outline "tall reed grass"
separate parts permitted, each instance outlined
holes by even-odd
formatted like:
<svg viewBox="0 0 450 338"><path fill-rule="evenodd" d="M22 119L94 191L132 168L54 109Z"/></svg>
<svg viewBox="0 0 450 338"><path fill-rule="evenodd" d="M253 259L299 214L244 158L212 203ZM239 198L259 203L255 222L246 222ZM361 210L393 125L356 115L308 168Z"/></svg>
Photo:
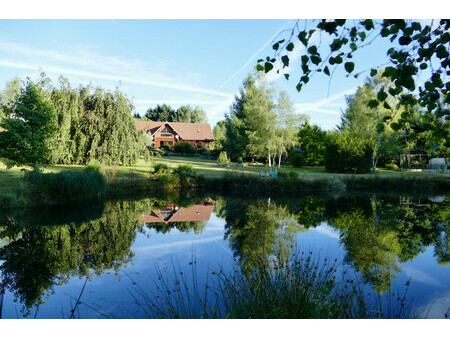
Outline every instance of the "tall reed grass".
<svg viewBox="0 0 450 338"><path fill-rule="evenodd" d="M413 315L406 297L407 288L401 296L389 293L383 296L365 290L361 281L350 273L342 269L341 261L317 257L311 252L302 252L283 265L276 264L269 268L259 270L250 275L246 275L237 267L227 271L223 268L207 270L205 282L199 282L195 256L190 263L190 271L183 271L178 262L173 261L170 269L164 266L157 265L157 278L151 281L152 285L148 286L138 283L129 275L134 287L129 291L133 301L134 307L128 309L115 307L119 312L112 313L103 308L99 312L106 317L133 317L138 313L148 318L192 319L197 318L253 318L257 319L284 318L326 319L331 318L347 319L354 318L409 318Z"/></svg>
<svg viewBox="0 0 450 338"><path fill-rule="evenodd" d="M59 202L67 202L87 199L103 195L106 190L106 182L104 176L99 172L90 170L80 171L62 171L58 173L43 173L38 170L24 173L24 193L27 198L32 201L44 204Z"/></svg>

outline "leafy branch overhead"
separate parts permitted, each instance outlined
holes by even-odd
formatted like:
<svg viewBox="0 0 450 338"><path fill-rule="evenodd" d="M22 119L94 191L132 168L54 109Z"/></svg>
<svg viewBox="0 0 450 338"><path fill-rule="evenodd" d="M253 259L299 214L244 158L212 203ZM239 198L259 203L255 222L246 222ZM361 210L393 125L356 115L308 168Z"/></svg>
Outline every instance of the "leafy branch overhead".
<svg viewBox="0 0 450 338"><path fill-rule="evenodd" d="M281 63L277 72L282 71L286 79L292 78L289 53L296 49L302 48L303 52L300 56L300 71L296 69L298 81L296 87L299 93L316 73L322 73L330 78L338 67L343 67L348 75L356 78L365 73L372 78L380 75L388 79L390 85L379 89L377 97L368 102L369 107L375 108L381 105L386 109L390 109L387 99L389 95L398 98L398 107L403 106L406 111L415 106L421 106L427 114L432 114L443 122L442 127L435 131L439 137L448 137L449 104L450 100L448 94L450 87L448 79L450 72L449 44L450 40L450 19L433 20L429 25L410 20L392 19L376 21L370 19L362 20L351 20L338 19L313 21L309 28L300 29L298 21L293 28L287 31L289 36L273 44L274 56L258 60L257 71L272 72L278 59ZM386 54L390 62L383 68L374 68L356 72L358 62L356 57L358 52L376 40L386 40L389 44ZM394 127L400 129L403 119L399 119ZM388 117L382 122L388 122L392 117ZM326 46L322 46L324 41L328 41Z"/></svg>

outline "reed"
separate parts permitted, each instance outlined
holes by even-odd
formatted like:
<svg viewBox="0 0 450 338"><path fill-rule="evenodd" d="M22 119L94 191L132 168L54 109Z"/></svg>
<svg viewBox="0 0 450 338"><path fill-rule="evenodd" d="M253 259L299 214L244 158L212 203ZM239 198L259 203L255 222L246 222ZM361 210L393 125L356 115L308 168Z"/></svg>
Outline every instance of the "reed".
<svg viewBox="0 0 450 338"><path fill-rule="evenodd" d="M302 252L283 265L274 264L251 274L245 274L236 266L228 272L221 267L207 271L205 282L199 282L195 256L192 257L188 271L183 271L178 262L172 261L171 270L164 266L157 265L157 278L151 281L151 286L140 285L129 276L134 287L129 291L135 307L125 311L122 307L120 317L132 317L139 313L144 317L151 318L189 319L198 318L252 318L256 319L283 318L327 319L332 318L411 318L412 314L406 296L407 289L400 297L394 297L389 293L383 296L364 290L362 282L342 268L342 262L318 257L311 252ZM106 317L117 317L117 313L113 314L101 310L102 315Z"/></svg>

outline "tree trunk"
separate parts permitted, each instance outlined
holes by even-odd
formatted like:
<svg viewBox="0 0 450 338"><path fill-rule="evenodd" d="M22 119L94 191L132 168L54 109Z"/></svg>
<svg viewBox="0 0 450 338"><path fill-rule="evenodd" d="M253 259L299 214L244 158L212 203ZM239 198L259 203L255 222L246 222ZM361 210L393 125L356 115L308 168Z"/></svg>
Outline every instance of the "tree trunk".
<svg viewBox="0 0 450 338"><path fill-rule="evenodd" d="M378 139L377 152L375 160L373 164L373 173L375 173L377 165L378 159L379 161L380 152L381 136L380 134L378 137Z"/></svg>
<svg viewBox="0 0 450 338"><path fill-rule="evenodd" d="M280 151L279 155L278 168L280 168L282 155L282 151Z"/></svg>
<svg viewBox="0 0 450 338"><path fill-rule="evenodd" d="M268 159L269 169L271 166L271 159L270 150L268 147Z"/></svg>

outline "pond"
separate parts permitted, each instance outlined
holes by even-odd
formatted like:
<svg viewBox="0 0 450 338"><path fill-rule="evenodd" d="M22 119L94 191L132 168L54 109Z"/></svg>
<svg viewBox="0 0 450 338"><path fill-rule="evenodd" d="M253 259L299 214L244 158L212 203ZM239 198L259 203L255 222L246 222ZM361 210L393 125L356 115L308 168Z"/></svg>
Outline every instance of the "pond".
<svg viewBox="0 0 450 338"><path fill-rule="evenodd" d="M55 207L11 210L0 214L0 280L3 293L0 297L1 318L145 318L149 315L137 305L136 293L145 290L149 300L160 275L191 271L199 285L212 276L214 269L239 269L244 273L250 273L263 266L272 266L304 250L340 262L342 267L358 276L364 288L379 295L406 289L414 314L428 318L443 318L450 308L450 239L449 234L450 198L445 196L349 193L335 195L321 194L292 197L257 197L195 196L188 199L152 198L98 202ZM194 279L189 278L188 283L195 284Z"/></svg>

